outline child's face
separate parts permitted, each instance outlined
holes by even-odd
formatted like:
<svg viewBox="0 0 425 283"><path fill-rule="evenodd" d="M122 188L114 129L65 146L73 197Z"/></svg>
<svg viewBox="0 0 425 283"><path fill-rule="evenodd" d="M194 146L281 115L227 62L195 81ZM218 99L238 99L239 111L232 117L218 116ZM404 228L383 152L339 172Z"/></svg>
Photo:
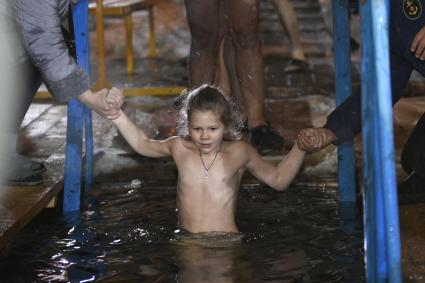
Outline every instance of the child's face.
<svg viewBox="0 0 425 283"><path fill-rule="evenodd" d="M189 127L189 134L192 140L202 153L207 154L214 151L218 150L222 142L225 132L225 128L219 117L215 112L211 111L194 111L191 115L188 125Z"/></svg>

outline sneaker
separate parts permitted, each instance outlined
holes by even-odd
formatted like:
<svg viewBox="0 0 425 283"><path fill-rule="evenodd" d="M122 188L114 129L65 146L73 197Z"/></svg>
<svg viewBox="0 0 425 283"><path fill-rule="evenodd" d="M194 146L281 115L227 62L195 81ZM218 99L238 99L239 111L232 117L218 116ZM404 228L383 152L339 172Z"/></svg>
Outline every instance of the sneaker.
<svg viewBox="0 0 425 283"><path fill-rule="evenodd" d="M256 127L250 129L250 143L258 149L280 149L284 145L284 141L283 137L279 135L277 131L271 127L268 121L267 124Z"/></svg>
<svg viewBox="0 0 425 283"><path fill-rule="evenodd" d="M41 184L43 180L41 173L46 170L45 166L41 163L32 161L21 155L15 153L13 154L8 154L5 159L0 165L0 172L3 172L2 177L1 184L7 185L18 186L33 186Z"/></svg>
<svg viewBox="0 0 425 283"><path fill-rule="evenodd" d="M307 61L294 58L293 58L289 60L284 70L285 73L296 73L305 71L309 68L309 64Z"/></svg>
<svg viewBox="0 0 425 283"><path fill-rule="evenodd" d="M43 180L42 176L39 174L33 174L35 175L23 176L10 176L1 181L1 184L5 185L14 186L35 186L40 184L44 181Z"/></svg>
<svg viewBox="0 0 425 283"><path fill-rule="evenodd" d="M409 177L398 185L398 198L400 204L408 204L425 203L425 177L419 175L413 172Z"/></svg>

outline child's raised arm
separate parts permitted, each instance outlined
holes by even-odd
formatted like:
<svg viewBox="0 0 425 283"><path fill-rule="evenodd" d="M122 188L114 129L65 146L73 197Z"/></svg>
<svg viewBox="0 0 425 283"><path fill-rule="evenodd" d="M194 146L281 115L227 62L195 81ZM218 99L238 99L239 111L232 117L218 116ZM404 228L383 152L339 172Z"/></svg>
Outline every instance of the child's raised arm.
<svg viewBox="0 0 425 283"><path fill-rule="evenodd" d="M290 151L277 166L271 163L266 161L258 154L256 150L252 148L249 151L249 161L247 165L248 170L257 178L269 186L276 190L283 190L288 187L296 176L303 162L306 152L301 147L298 140L297 140Z"/></svg>
<svg viewBox="0 0 425 283"><path fill-rule="evenodd" d="M134 150L140 154L149 157L163 157L171 155L171 145L173 138L161 141L148 138L142 129L136 126L122 110L120 110L120 116L116 119L112 121L118 129L125 139Z"/></svg>

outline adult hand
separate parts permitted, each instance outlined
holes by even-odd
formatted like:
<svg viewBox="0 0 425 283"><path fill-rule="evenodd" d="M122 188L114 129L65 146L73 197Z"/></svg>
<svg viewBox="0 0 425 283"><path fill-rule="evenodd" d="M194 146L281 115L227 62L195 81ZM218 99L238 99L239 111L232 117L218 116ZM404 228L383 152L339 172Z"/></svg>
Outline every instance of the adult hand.
<svg viewBox="0 0 425 283"><path fill-rule="evenodd" d="M107 105L108 104L112 108L119 109L122 107L124 100L124 96L121 90L115 87L112 87L107 93L105 97Z"/></svg>
<svg viewBox="0 0 425 283"><path fill-rule="evenodd" d="M297 140L298 146L302 149L306 151L313 152L317 152L336 140L335 134L330 130L326 128L308 128L306 129L302 129L299 134Z"/></svg>
<svg viewBox="0 0 425 283"><path fill-rule="evenodd" d="M425 60L425 27L422 27L420 31L416 34L412 42L411 47L411 52L413 52L417 58L421 60Z"/></svg>
<svg viewBox="0 0 425 283"><path fill-rule="evenodd" d="M96 92L89 90L85 92L78 97L81 102L82 102L103 117L111 120L116 119L120 116L120 108L118 107L119 103L115 105L107 102L106 97L109 91L106 89L102 89ZM114 100L110 100L111 102Z"/></svg>

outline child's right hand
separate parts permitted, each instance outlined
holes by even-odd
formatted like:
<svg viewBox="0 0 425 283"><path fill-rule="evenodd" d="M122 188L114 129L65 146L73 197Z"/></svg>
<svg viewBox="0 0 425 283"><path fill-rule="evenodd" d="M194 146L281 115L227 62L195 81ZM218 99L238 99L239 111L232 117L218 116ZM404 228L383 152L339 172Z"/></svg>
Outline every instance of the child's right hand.
<svg viewBox="0 0 425 283"><path fill-rule="evenodd" d="M110 115L105 117L109 119L114 120L121 116L121 108L123 104L124 100L124 96L121 90L115 87L113 87L105 94L105 99L108 109L114 112L116 114L114 115Z"/></svg>
<svg viewBox="0 0 425 283"><path fill-rule="evenodd" d="M113 109L117 110L121 108L123 104L124 98L124 96L121 90L115 87L112 87L107 93L105 97L106 103Z"/></svg>

